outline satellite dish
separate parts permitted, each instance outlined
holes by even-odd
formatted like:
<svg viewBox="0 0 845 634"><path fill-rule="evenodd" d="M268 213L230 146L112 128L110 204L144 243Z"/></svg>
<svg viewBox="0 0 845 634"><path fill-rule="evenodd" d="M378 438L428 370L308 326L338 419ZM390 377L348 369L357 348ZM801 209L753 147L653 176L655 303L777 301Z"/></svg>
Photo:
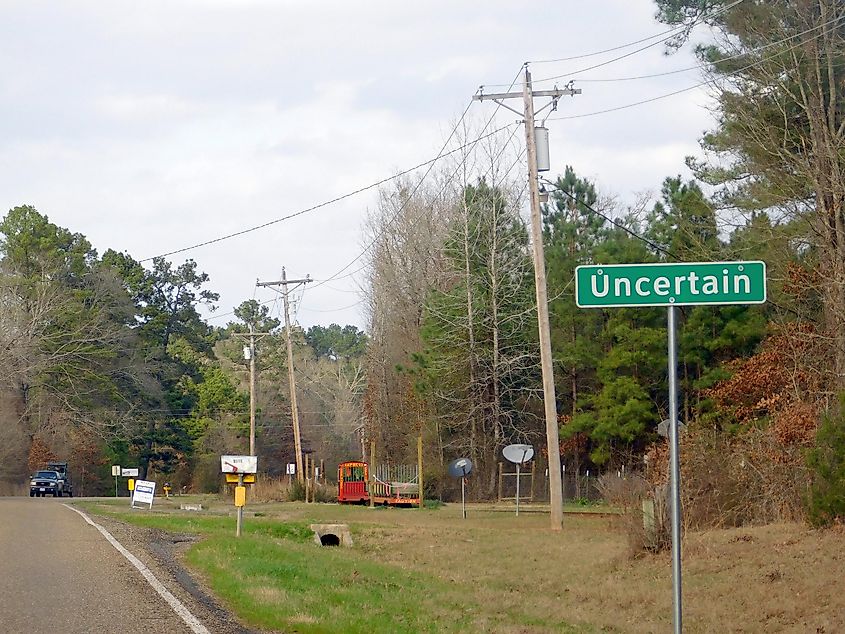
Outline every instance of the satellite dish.
<svg viewBox="0 0 845 634"><path fill-rule="evenodd" d="M658 424L657 428L657 432L660 436L668 438L669 434L670 419L665 419ZM678 420L678 428L679 432L683 431L685 426L685 422Z"/></svg>
<svg viewBox="0 0 845 634"><path fill-rule="evenodd" d="M503 450L503 456L509 461L517 465L526 463L532 459L534 455L534 450L531 445L523 444L512 444L507 446Z"/></svg>
<svg viewBox="0 0 845 634"><path fill-rule="evenodd" d="M461 478L465 477L471 473L473 466L469 458L460 458L451 462L448 467L448 472L452 477Z"/></svg>

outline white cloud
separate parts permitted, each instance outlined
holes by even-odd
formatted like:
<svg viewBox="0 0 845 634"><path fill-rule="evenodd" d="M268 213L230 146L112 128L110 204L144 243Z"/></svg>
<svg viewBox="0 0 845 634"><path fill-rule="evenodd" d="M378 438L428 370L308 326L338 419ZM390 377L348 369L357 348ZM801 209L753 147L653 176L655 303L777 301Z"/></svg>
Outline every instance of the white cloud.
<svg viewBox="0 0 845 634"><path fill-rule="evenodd" d="M98 113L105 117L109 117L130 122L141 122L166 118L171 119L179 119L190 116L198 116L206 109L202 104L184 99L174 95L158 94L147 95L113 94L99 97L95 100L95 107Z"/></svg>
<svg viewBox="0 0 845 634"><path fill-rule="evenodd" d="M204 0L132 2L88 1L69 5L25 1L6 3L0 31L0 184L4 206L32 203L58 223L86 234L100 251L112 247L142 259L273 220L369 184L435 155L479 84L509 83L524 60L586 53L658 32L652 2L540 3L528 14L520 4L496 0L480 5L439 0L423 3L268 0ZM696 91L632 109L590 118L550 122L553 167L561 172L567 163L623 198L643 189L658 188L663 177L683 170L683 155L696 149L696 137L710 125L703 94ZM257 232L173 257L192 257L210 274L224 311L253 295L255 279L277 276L283 264L293 274L328 277L361 253L361 227L366 210L376 205L376 192L368 192ZM562 102L557 115L592 112L687 86L698 79L693 73L631 83L582 83L583 95ZM299 314L304 323L338 321L362 324L353 280L345 278L305 293ZM687 53L668 58L657 48L582 75L597 78L660 72L690 64ZM565 74L608 58L531 65L535 79ZM471 108L472 126L482 126L496 106L485 102ZM515 121L516 115L500 110L493 126Z"/></svg>

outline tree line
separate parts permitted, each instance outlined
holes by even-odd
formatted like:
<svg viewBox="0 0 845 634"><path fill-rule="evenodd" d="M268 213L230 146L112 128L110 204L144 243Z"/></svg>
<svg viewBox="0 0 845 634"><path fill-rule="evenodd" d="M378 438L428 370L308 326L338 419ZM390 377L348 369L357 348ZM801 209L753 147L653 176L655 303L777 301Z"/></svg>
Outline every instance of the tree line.
<svg viewBox="0 0 845 634"><path fill-rule="evenodd" d="M0 394L2 401L0 483L12 491L24 481L28 472L55 458L68 459L79 490L87 495L110 492L110 465L139 466L143 476L169 480L174 486L213 491L219 487L219 456L224 453L248 453L249 420L248 367L242 353L243 339L235 336L250 329L267 334L258 344L259 387L257 398L259 448L267 474L284 473L286 464L294 461L287 381L281 379L285 371L284 332L267 307L249 299L236 308L232 322L216 328L200 316L199 307L216 303L218 295L209 289L209 278L192 259L177 266L159 257L147 268L127 254L107 249L101 257L84 236L56 225L30 205L12 208L0 223ZM319 449L327 459L337 460L356 448L357 404L361 390L361 360L367 337L356 326L295 328L303 424L310 451Z"/></svg>
<svg viewBox="0 0 845 634"><path fill-rule="evenodd" d="M657 0L658 19L677 28L668 48L683 48L693 27L707 24L716 43L695 49L716 97L716 128L701 139L704 158L686 158L695 178L666 177L655 200L623 204L600 193L600 184L579 176L571 166L549 183L550 199L542 211L561 447L544 447L533 283L523 208L524 185L508 175L508 159L486 147L474 149L427 187L401 181L385 192L370 221L369 316L365 413L368 431L394 460L409 459L409 439L423 433L434 465L465 455L478 466L473 491L480 499L492 497L503 445L530 441L544 451L559 451L570 471L650 468L666 478L657 424L668 416L665 310L653 309L579 310L574 301L574 272L577 265L687 261L764 260L768 266L769 301L763 306L686 307L680 312L679 341L681 416L698 455L729 460L722 472L733 490L779 502L756 516L770 519L804 513L808 488L822 518L845 513L845 497L837 480L843 475L842 410L837 398L845 386L845 117L841 95L845 79L845 6L833 0L741 3ZM790 474L789 482L772 473L749 489L750 471L758 462ZM707 491L701 472L689 463L684 470L691 489ZM732 501L719 500L721 512L742 497L738 492ZM732 507L732 517L754 520Z"/></svg>
<svg viewBox="0 0 845 634"><path fill-rule="evenodd" d="M546 448L529 235L523 214L525 187L510 140L473 142L465 123L459 148L428 179L398 178L383 190L364 227L368 259L363 290L367 334L352 326L293 328L307 447L331 461L366 454L375 441L381 461L413 462L417 436L424 437L429 494L450 495L444 465L456 457L469 457L477 467L471 493L482 500L494 496L502 446L515 442L534 443L541 458L557 450L570 471L650 470L665 478L657 426L668 415L665 311L658 309L579 310L574 303L574 275L577 265L689 261L762 260L767 263L769 300L764 306L688 306L681 311L679 330L680 412L695 454L721 465L722 490L752 490L751 497L773 499L766 485L789 495L756 516L787 517L811 492L810 516L822 522L843 514L843 415L839 399L845 387L845 156L845 7L837 0L752 2L656 0L659 20L678 28L668 47L683 48L693 27L707 24L715 42L695 49L715 97L716 127L702 138L703 157L686 157L694 178L667 175L656 196L622 204L570 166L548 181L549 199L542 210L561 445ZM52 224L31 206L12 208L0 224L0 345L3 382L2 479L12 480L26 470L25 458L57 451L82 457L91 474L109 463L136 460L142 468L197 488L214 488L219 453L244 447L248 415L242 335L250 331L269 333L259 344L259 450L270 473L281 473L293 450L281 328L266 306L243 301L227 326L210 326L197 309L218 299L194 260L177 265L158 258L147 268L124 252L97 253L83 236ZM711 470L687 462L684 478L702 497L718 488L702 477ZM735 495L711 503L742 522Z"/></svg>

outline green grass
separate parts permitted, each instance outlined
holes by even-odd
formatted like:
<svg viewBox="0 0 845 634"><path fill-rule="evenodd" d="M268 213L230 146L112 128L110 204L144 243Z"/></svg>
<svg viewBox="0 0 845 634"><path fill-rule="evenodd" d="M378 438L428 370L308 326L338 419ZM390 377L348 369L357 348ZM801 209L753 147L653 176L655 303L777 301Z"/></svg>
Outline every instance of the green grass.
<svg viewBox="0 0 845 634"><path fill-rule="evenodd" d="M429 575L372 560L354 549L320 547L313 542L313 533L305 522L285 522L262 518L249 518L244 521L243 536L239 539L234 536L235 521L232 517L129 513L115 507L83 504L89 511L140 526L176 533L193 533L203 538L186 553L186 563L200 574L217 596L249 626L304 633L365 632L381 633L422 632L458 632L475 631L476 607L463 601L470 589Z"/></svg>
<svg viewBox="0 0 845 634"><path fill-rule="evenodd" d="M467 631L472 629L461 614L463 606L452 601L450 586L433 578L365 560L339 549L324 549L312 544L292 542L276 543L260 537L246 536L239 540L218 536L204 540L189 551L186 561L204 575L214 591L238 614L252 625L266 628L291 629L305 633L354 632L422 632Z"/></svg>

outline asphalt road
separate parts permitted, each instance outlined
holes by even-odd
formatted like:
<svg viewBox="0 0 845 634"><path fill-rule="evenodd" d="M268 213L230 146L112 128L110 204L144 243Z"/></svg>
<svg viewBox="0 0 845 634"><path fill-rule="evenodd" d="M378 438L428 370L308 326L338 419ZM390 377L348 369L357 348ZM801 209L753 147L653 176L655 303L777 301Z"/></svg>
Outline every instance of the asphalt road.
<svg viewBox="0 0 845 634"><path fill-rule="evenodd" d="M0 498L0 631L25 634L87 633L192 633L191 629L130 562L93 526L77 513L62 504L63 500L28 498ZM149 539L139 539L132 528L93 517L94 521L106 527L123 546L142 561L163 585L211 632L241 632L245 631L206 599L205 604L174 579L186 575L167 553L156 558L151 552Z"/></svg>

